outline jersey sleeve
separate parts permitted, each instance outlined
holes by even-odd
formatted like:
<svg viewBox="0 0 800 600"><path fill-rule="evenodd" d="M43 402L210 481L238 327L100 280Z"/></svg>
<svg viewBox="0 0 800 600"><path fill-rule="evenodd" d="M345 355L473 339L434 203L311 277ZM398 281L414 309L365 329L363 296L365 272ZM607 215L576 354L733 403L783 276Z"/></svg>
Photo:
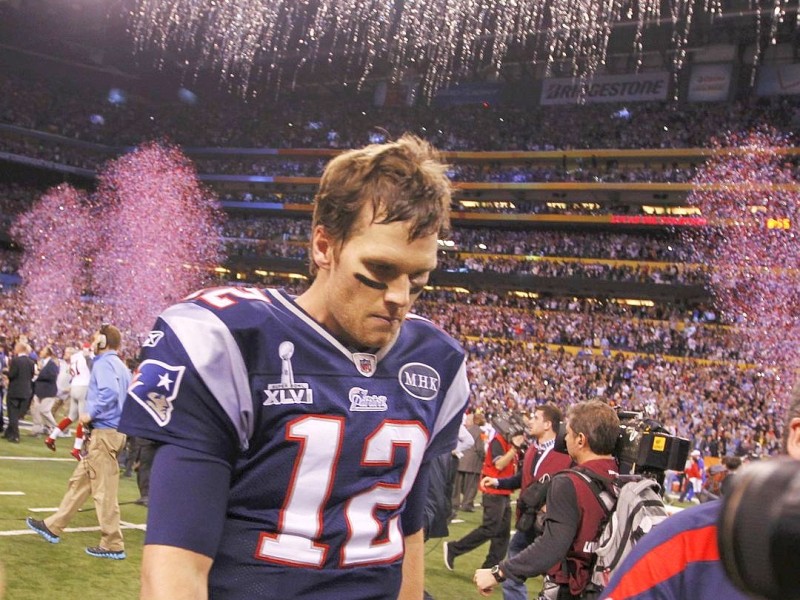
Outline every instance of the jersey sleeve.
<svg viewBox="0 0 800 600"><path fill-rule="evenodd" d="M425 505L428 494L430 465L434 459L455 449L458 441L458 434L462 421L462 416L468 400L469 388L466 372L466 361L462 360L454 375L441 403L430 441L427 448L423 461L413 487L406 500L406 504L403 511L402 524L404 534L408 535L420 530L424 524Z"/></svg>
<svg viewBox="0 0 800 600"><path fill-rule="evenodd" d="M119 428L124 433L232 460L239 451L247 448L253 425L253 406L247 371L241 352L229 328L209 309L190 303L182 303L167 309L159 318L142 349L141 362L130 386Z"/></svg>
<svg viewBox="0 0 800 600"><path fill-rule="evenodd" d="M216 555L223 532L229 495L231 468L228 462L175 445L162 445L155 454L149 491L149 499L152 509L148 511L145 543L149 545L166 545L190 550L212 558ZM192 503L179 502L175 498L192 498Z"/></svg>
<svg viewBox="0 0 800 600"><path fill-rule="evenodd" d="M469 386L467 377L466 360L463 360L455 373L442 401L426 454L427 461L446 452L450 452L455 449L458 441L458 433L469 396Z"/></svg>

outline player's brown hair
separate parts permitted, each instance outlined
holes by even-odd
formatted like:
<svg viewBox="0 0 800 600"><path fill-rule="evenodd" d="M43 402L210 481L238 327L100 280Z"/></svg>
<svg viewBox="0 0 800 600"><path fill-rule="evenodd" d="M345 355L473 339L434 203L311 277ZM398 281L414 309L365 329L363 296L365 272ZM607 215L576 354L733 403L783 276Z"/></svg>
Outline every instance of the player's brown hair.
<svg viewBox="0 0 800 600"><path fill-rule="evenodd" d="M449 229L449 216L452 188L438 153L429 143L413 135L406 134L396 141L382 144L375 144L343 153L331 160L325 168L315 200L312 222L312 231L320 224L335 241L344 242L354 233L354 226L366 204L371 202L373 210L373 222L384 224L406 221L410 223L409 239L413 240L435 233L445 235ZM317 266L312 260L310 266L311 275L316 275Z"/></svg>

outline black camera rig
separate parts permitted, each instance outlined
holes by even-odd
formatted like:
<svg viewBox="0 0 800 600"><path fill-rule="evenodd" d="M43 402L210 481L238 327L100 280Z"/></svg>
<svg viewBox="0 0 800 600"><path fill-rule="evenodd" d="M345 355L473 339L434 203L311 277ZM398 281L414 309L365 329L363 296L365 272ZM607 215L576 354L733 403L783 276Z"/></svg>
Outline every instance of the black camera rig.
<svg viewBox="0 0 800 600"><path fill-rule="evenodd" d="M690 440L672 435L657 421L645 418L641 411L627 411L616 409L620 422L620 430L615 449L613 453L619 464L619 475L642 475L656 480L663 486L664 473L667 470L683 471L690 451ZM554 450L567 454L566 441L566 425L562 421L556 440Z"/></svg>
<svg viewBox="0 0 800 600"><path fill-rule="evenodd" d="M491 422L496 432L500 433L505 440L511 442L512 437L522 434L526 434L526 425L521 415L508 411L497 412Z"/></svg>
<svg viewBox="0 0 800 600"><path fill-rule="evenodd" d="M642 412L617 410L620 421L620 433L614 454L620 464L620 474L641 474L654 477L662 483L664 472L668 470L683 471L690 451L690 441L671 434L659 423L655 420L644 418Z"/></svg>

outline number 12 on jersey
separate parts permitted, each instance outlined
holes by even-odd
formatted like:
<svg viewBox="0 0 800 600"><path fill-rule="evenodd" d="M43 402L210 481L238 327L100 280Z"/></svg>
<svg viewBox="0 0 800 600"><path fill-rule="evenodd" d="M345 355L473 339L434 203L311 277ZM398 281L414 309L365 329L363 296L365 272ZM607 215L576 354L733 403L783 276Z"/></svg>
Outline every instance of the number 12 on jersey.
<svg viewBox="0 0 800 600"><path fill-rule="evenodd" d="M319 541L324 527L323 516L340 461L355 458L341 455L345 418L310 414L291 422L287 427L287 439L297 442L300 447L275 533L261 533L256 557L267 561L303 567L321 568L326 560L329 547ZM412 488L421 464L428 439L427 431L420 423L385 420L365 439L361 460L361 467L387 467L396 464L395 449L405 446L407 459L398 483L379 482L348 500L344 509L349 533L341 550L339 565L345 567L389 562L400 557L403 551L403 536L399 526L399 516L392 517L385 536L381 536L384 527L375 517L376 509L393 510L400 506Z"/></svg>

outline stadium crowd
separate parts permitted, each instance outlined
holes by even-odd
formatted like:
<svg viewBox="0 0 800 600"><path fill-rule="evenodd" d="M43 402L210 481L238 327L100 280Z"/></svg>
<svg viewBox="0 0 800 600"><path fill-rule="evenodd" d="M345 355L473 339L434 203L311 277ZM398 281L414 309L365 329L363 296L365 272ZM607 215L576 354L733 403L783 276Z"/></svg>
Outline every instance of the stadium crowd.
<svg viewBox="0 0 800 600"><path fill-rule="evenodd" d="M640 182L667 183L687 183L696 174L696 165L691 163L665 162L658 164L646 159L643 164L626 164L614 159L599 161L594 157L585 161L581 159L569 164L565 160L553 165L543 165L528 161L507 162L476 165L453 161L447 173L454 182L532 183L539 182L631 183ZM123 152L125 148L98 148L75 145L69 138L36 138L25 132L0 130L0 151L92 171L97 170L114 155ZM283 177L319 177L328 159L314 159L298 160L272 155L242 158L241 154L233 154L227 158L211 158L187 148L186 153L192 158L199 173L210 174ZM786 161L793 171L797 168L794 161Z"/></svg>
<svg viewBox="0 0 800 600"><path fill-rule="evenodd" d="M566 232L502 230L481 227L477 228L455 228L440 256L440 269L456 272L491 272L553 278L575 277L663 284L702 284L708 276L703 268L682 264L692 256L679 236L668 234ZM310 231L309 219L278 217L260 218L232 216L226 221L224 235L229 257L273 256L303 260L306 255L306 244ZM14 185L0 186L0 201L4 208L4 229L8 229L14 217L32 204L42 190ZM11 266L20 262L8 251L4 262ZM599 262L604 261L644 261L635 263ZM540 256L543 260L530 260ZM586 261L596 258L598 262Z"/></svg>
<svg viewBox="0 0 800 600"><path fill-rule="evenodd" d="M419 303L416 310L459 338L468 349L473 408L490 412L506 407L531 409L532 405L551 400L563 406L598 396L626 408L640 408L710 456L774 452L780 439L775 392L780 383L777 373L753 366L759 355L703 305L658 304L631 306L609 300L562 297L534 298L485 292L459 293L432 289ZM637 105L630 119L613 118L607 105L536 109L464 106L440 110L430 107L380 109L346 96L324 104L301 100L282 103L280 109L265 111L259 105L206 99L194 107L176 102L155 104L135 95L116 105L89 88L73 87L56 96L43 81L0 74L0 123L118 147L165 137L187 146L290 148L342 148L361 145L376 136L414 130L444 150L562 150L578 148L666 148L705 147L717 133L766 121L779 125L792 123L796 113L788 100L767 105L698 105L675 107L657 103ZM618 282L704 283L705 271L686 267L692 254L676 234L603 233L501 230L457 227L439 259L442 269L538 275L544 277L597 277ZM519 182L540 181L646 181L685 182L694 175L694 166L669 163L626 166L613 161L593 160L544 167L530 163L451 166L451 175L459 181ZM274 256L305 260L309 226L308 219L230 217L224 233L230 257ZM0 137L0 150L92 170L111 154L6 131ZM302 176L318 176L322 160L248 159L200 158L200 169L223 173ZM34 343L34 350L49 344L61 351L68 344L83 344L104 316L103 308L86 301L85 311ZM32 328L20 290L0 292L0 339L6 348ZM15 216L27 208L42 190L4 182L0 186L0 231L7 231ZM547 203L520 199L507 212L599 214L629 209L609 206L556 208ZM274 194L253 192L239 196L222 196L228 201L311 202L311 193ZM0 272L11 273L19 268L19 252L5 250L0 253ZM142 333L126 332L122 356L134 359ZM646 261L663 264L605 264L584 259ZM540 255L549 260L523 261L512 257ZM299 292L305 284L293 282L289 289ZM284 278L270 281L285 286Z"/></svg>
<svg viewBox="0 0 800 600"><path fill-rule="evenodd" d="M648 417L662 422L672 432L691 439L693 446L712 456L737 455L775 451L781 436L776 423L777 406L771 404L775 386L782 385L775 373L747 365L744 354L734 338L728 340L725 329L689 321L679 330L675 324L597 314L526 310L492 305L488 294L469 295L456 303L448 292L434 292L420 300L416 312L430 318L463 342L469 353L469 369L472 388L471 407L490 413L505 409L529 410L536 404L551 400L564 407L576 401L599 397L625 408L644 410ZM60 353L66 345L86 342L103 315L88 303L86 311L44 340L31 340L35 350L51 344ZM12 342L30 330L30 319L17 292L0 293L0 339L8 352ZM136 358L139 336L133 336L121 353L127 360ZM300 291L302 284L294 284L293 291ZM691 339L698 343L690 350Z"/></svg>
<svg viewBox="0 0 800 600"><path fill-rule="evenodd" d="M638 103L629 110L629 118L616 118L616 108L605 105L539 107L535 112L527 108L477 105L451 106L443 111L435 102L432 106L376 108L369 97L343 92L337 97L329 96L322 100L299 93L281 104L238 101L229 96L201 98L195 105L178 102L156 102L141 94L129 93L124 101L109 102L108 91L61 81L60 93L52 94L52 81L11 74L0 75L0 122L81 140L117 146L135 145L145 140L167 138L186 146L290 148L345 148L363 145L386 133L393 136L408 130L422 135L441 150L533 150L621 148L670 148L707 147L710 139L723 132L766 122L786 130L794 122L796 109L790 97L773 103L700 104L678 107L665 103Z"/></svg>
<svg viewBox="0 0 800 600"><path fill-rule="evenodd" d="M668 233L622 233L599 231L588 232L539 230L534 231L501 229L485 227L454 227L447 239L453 244L445 247L453 251L493 254L522 255L670 262L687 262L693 259L691 250L687 248L680 236ZM280 241L305 245L310 235L310 220L300 218L245 216L230 215L225 222L225 237L229 240L261 240Z"/></svg>

